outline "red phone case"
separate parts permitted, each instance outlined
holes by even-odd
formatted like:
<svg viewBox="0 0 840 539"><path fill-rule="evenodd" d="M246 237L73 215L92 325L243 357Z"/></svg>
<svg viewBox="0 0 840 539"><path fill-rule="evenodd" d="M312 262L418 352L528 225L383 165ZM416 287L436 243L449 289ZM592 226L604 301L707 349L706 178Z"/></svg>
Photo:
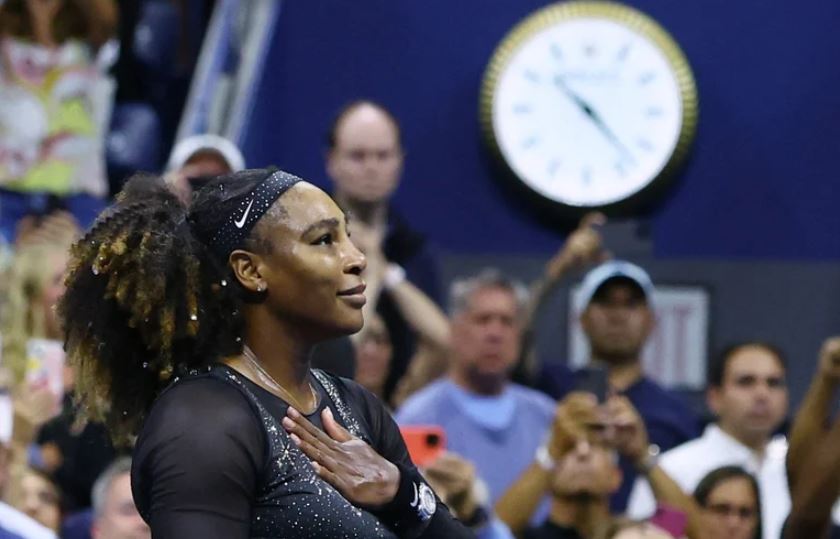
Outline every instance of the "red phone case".
<svg viewBox="0 0 840 539"><path fill-rule="evenodd" d="M446 443L445 431L441 427L434 425L424 425L422 426L405 426L400 428L401 433L405 442L411 458L416 466L421 467L435 460L439 455L445 451Z"/></svg>

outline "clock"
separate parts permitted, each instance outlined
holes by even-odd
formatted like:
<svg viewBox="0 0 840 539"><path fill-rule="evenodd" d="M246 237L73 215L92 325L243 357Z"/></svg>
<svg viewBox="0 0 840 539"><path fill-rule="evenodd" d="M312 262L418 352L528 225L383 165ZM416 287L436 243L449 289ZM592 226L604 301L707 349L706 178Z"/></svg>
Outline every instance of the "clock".
<svg viewBox="0 0 840 539"><path fill-rule="evenodd" d="M496 48L484 75L480 99L480 116L485 137L521 186L551 208L575 216L594 208L626 214L662 191L686 155L694 136L698 113L696 85L688 61L672 37L656 22L636 9L617 3L597 0L560 2L536 11L513 28Z"/></svg>

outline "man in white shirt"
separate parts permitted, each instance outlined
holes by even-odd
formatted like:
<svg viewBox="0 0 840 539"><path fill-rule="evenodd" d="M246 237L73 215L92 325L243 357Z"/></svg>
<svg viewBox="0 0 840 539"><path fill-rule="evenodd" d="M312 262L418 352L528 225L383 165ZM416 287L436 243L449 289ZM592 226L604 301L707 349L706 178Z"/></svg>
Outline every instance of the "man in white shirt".
<svg viewBox="0 0 840 539"><path fill-rule="evenodd" d="M759 483L761 498L763 538L778 539L785 519L790 511L790 500L785 467L787 444L784 437L772 437L787 413L788 405L785 362L778 349L763 343L745 343L728 348L710 370L707 400L709 407L717 416L717 422L708 426L701 437L672 449L661 456L660 465L686 492L691 493L706 474L724 465L740 465L754 475ZM634 486L628 505L628 515L633 518L649 517L655 510L654 498L646 481L639 479Z"/></svg>

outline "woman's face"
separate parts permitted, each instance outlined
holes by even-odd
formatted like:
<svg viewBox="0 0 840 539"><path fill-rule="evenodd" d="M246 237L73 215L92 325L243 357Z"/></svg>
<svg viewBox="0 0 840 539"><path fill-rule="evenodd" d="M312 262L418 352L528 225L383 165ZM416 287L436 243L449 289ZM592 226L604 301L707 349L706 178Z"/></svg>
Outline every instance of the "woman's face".
<svg viewBox="0 0 840 539"><path fill-rule="evenodd" d="M24 475L21 480L21 510L26 514L52 530L58 531L61 517L59 505L59 495L55 486L46 479L35 473L29 472Z"/></svg>
<svg viewBox="0 0 840 539"><path fill-rule="evenodd" d="M41 296L39 299L41 308L44 314L45 326L44 328L47 338L56 339L61 339L61 332L60 323L56 311L56 306L65 289L63 281L64 274L68 263L68 255L65 251L57 249L49 255L49 260L44 262L49 263L49 269Z"/></svg>
<svg viewBox="0 0 840 539"><path fill-rule="evenodd" d="M711 490L702 511L703 525L709 536L721 539L754 539L759 524L758 519L758 501L755 496L749 480L743 477L734 477L720 482Z"/></svg>
<svg viewBox="0 0 840 539"><path fill-rule="evenodd" d="M274 203L282 206L283 212L270 210L257 225L255 232L267 248L265 253L254 255L255 269L266 288L266 303L269 308L291 326L304 338L314 341L359 331L363 323L362 309L366 300L364 294L365 286L361 274L365 266L365 258L349 238L344 214L325 192L305 182L300 182L291 188Z"/></svg>

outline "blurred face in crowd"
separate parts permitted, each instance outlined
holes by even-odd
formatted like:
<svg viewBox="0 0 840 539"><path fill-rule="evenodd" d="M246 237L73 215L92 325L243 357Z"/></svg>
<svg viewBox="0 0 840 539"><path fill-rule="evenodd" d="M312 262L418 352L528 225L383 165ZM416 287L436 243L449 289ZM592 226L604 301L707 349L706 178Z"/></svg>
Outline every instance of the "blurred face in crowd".
<svg viewBox="0 0 840 539"><path fill-rule="evenodd" d="M220 153L211 149L199 150L188 159L182 168L182 172L189 178L202 177L214 177L230 173L232 171L230 165Z"/></svg>
<svg viewBox="0 0 840 539"><path fill-rule="evenodd" d="M562 497L577 497L584 496L600 498L608 497L618 489L622 480L622 474L618 466L615 452L602 443L580 441L565 455L558 460L552 480L552 491L555 496Z"/></svg>
<svg viewBox="0 0 840 539"><path fill-rule="evenodd" d="M177 172L173 178L175 191L185 203L189 203L194 190L199 189L212 178L232 172L230 165L226 159L217 151L212 149L202 149L193 154Z"/></svg>
<svg viewBox="0 0 840 539"><path fill-rule="evenodd" d="M673 536L664 530L650 523L641 523L627 527L615 534L612 539L673 539Z"/></svg>
<svg viewBox="0 0 840 539"><path fill-rule="evenodd" d="M593 357L609 363L623 363L637 360L646 341L654 326L654 319L643 292L638 285L626 279L617 278L606 282L597 291L581 316L582 328L589 340Z"/></svg>
<svg viewBox="0 0 840 539"><path fill-rule="evenodd" d="M58 531L61 517L60 508L60 497L57 487L43 476L30 470L23 475L20 484L21 493L20 500L20 510L51 530Z"/></svg>
<svg viewBox="0 0 840 539"><path fill-rule="evenodd" d="M45 337L55 339L60 339L62 334L59 320L56 311L56 306L65 289L63 281L63 277L68 263L68 254L64 248L55 247L49 254L47 262L49 270L45 276L46 280L39 301L39 308L43 310L45 325Z"/></svg>
<svg viewBox="0 0 840 539"><path fill-rule="evenodd" d="M721 386L709 388L708 399L710 408L719 418L718 422L722 429L746 444L764 443L780 425L786 415L788 407L788 395L784 369L778 357L772 351L760 346L746 346L738 349L732 353L725 366Z"/></svg>
<svg viewBox="0 0 840 539"><path fill-rule="evenodd" d="M111 483L101 514L97 516L92 529L92 539L149 539L151 535L149 528L139 515L133 501L130 483L130 474L126 473L117 476Z"/></svg>
<svg viewBox="0 0 840 539"><path fill-rule="evenodd" d="M713 537L717 539L753 539L760 524L758 517L758 501L749 480L743 477L734 477L720 481L711 491L705 504L702 508L702 524L709 537Z"/></svg>
<svg viewBox="0 0 840 539"><path fill-rule="evenodd" d="M371 319L365 322L365 326L356 347L356 359L355 380L365 388L375 393L381 392L387 378L392 354L392 347L387 329L381 317L375 314Z"/></svg>
<svg viewBox="0 0 840 539"><path fill-rule="evenodd" d="M378 107L368 104L362 104L345 114L336 127L335 138L335 146L329 151L327 159L327 171L334 183L338 195L360 203L373 204L388 200L397 187L402 168L403 154L399 139L398 131L392 120Z"/></svg>
<svg viewBox="0 0 840 539"><path fill-rule="evenodd" d="M517 301L514 292L502 287L491 286L476 289L468 299L466 308L452 317L452 349L456 368L463 377L479 384L486 382L496 384L506 379L517 358L519 350L521 329Z"/></svg>

